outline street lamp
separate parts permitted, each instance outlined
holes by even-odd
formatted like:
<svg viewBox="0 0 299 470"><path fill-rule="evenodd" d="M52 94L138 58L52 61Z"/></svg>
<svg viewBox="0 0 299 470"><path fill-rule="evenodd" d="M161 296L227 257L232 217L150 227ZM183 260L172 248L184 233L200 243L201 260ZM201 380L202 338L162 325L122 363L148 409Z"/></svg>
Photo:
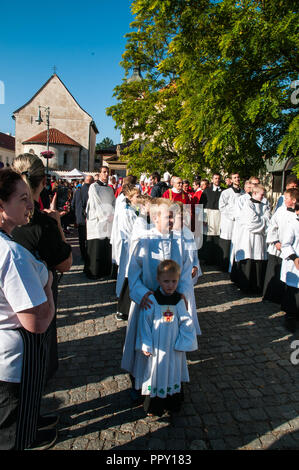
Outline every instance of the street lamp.
<svg viewBox="0 0 299 470"><path fill-rule="evenodd" d="M47 135L47 151L45 152L41 152L41 153L47 160L47 165L46 170L47 176L48 178L48 160L54 155L52 151L51 153L49 150L49 127L50 123L49 119L50 115L50 107L46 107L42 106L39 105L38 118L34 121L37 122L39 126L43 121L41 114L41 108L45 109L46 115Z"/></svg>

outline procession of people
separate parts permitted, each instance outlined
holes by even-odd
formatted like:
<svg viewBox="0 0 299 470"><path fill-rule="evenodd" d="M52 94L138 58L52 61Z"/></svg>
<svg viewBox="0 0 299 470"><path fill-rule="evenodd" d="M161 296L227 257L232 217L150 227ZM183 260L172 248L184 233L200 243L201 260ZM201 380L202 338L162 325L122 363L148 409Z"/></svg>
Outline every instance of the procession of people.
<svg viewBox="0 0 299 470"><path fill-rule="evenodd" d="M57 415L41 416L40 409L42 394L48 379L54 376L58 367L56 326L59 274L68 271L72 264L72 249L66 238L70 231L77 230L84 274L90 280L115 278L115 294L117 298L116 320L125 324L126 331L120 368L131 376L131 399L143 403L145 413L151 417L180 411L184 398L184 383L190 381L186 354L197 349L201 331L194 291L198 278L203 275L203 265L212 265L227 273L231 280L244 295L258 295L265 301L277 302L285 313L284 324L288 332L295 333L299 309L299 193L297 177L289 176L285 190L275 207L271 207L264 187L257 176L250 176L242 183L238 172L232 173L225 181L220 173L211 174L211 181L199 175L190 180L165 172L162 176L158 171L138 177L130 174L121 179L116 175L110 175L108 166L101 166L97 175L87 175L82 183L70 184L47 180L44 167L39 157L24 153L15 159L11 168L0 170L0 342L7 347L0 349L0 450L47 449L57 440Z"/></svg>

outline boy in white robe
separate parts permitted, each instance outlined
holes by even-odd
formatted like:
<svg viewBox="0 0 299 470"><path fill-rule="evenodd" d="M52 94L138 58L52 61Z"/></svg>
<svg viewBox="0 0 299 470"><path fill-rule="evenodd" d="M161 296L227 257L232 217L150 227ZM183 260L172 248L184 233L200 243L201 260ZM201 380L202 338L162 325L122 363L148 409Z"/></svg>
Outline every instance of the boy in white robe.
<svg viewBox="0 0 299 470"><path fill-rule="evenodd" d="M232 255L233 260L231 272L231 279L243 292L256 294L262 292L265 274L267 259L266 230L270 219L270 210L268 205L263 203L265 188L260 185L254 185L251 199L245 199L242 211L239 214L238 221L234 231L234 239Z"/></svg>
<svg viewBox="0 0 299 470"><path fill-rule="evenodd" d="M137 219L138 215L135 205L136 205L136 200L140 194L140 190L134 186L128 185L124 190L126 205L120 208L122 209L118 215L118 229L120 241L120 249L116 287L116 294L118 298L118 303L116 317L117 320L127 320L130 304L128 281L128 269L129 261L131 236L135 220Z"/></svg>
<svg viewBox="0 0 299 470"><path fill-rule="evenodd" d="M282 244L282 253L283 259L281 269L281 279L286 285L285 295L284 295L281 306L282 310L286 312L285 319L285 326L287 330L293 333L296 331L296 323L299 319L299 201L297 197L297 202L295 208L296 214L296 218L289 223L283 235Z"/></svg>
<svg viewBox="0 0 299 470"><path fill-rule="evenodd" d="M280 304L285 290L285 284L280 279L280 275L282 259L281 244L285 230L286 230L289 223L296 217L295 210L296 199L297 199L299 193L298 189L289 189L284 192L284 203L272 215L267 231L267 236L266 240L268 247L268 259L263 294L263 300L268 300Z"/></svg>
<svg viewBox="0 0 299 470"><path fill-rule="evenodd" d="M165 411L179 411L183 400L182 382L189 382L189 376L186 358L186 352L196 350L198 346L195 328L191 317L186 308L184 301L176 290L180 275L180 266L172 260L165 260L160 263L157 270L157 279L159 287L151 297L152 303L150 309L141 309L138 324L138 330L136 342L136 358L134 366L135 388L141 390L141 394L145 397L144 408L148 415L155 415L162 416Z"/></svg>
<svg viewBox="0 0 299 470"><path fill-rule="evenodd" d="M156 276L157 268L160 262L166 259L171 259L177 262L181 269L181 274L178 286L178 290L185 298L188 306L188 310L193 320L197 334L201 334L197 313L193 300L194 296L194 287L192 277L193 262L183 237L173 237L173 228L174 218L173 211L176 210L175 206L171 201L161 198L156 198L153 202L151 209L151 217L154 227L144 233L143 237L136 240L131 246L131 254L128 275L131 303L121 366L125 370L129 372L132 376L134 368L135 354L135 347L138 319L140 309L151 307L152 302L148 297L158 288L158 282Z"/></svg>
<svg viewBox="0 0 299 470"><path fill-rule="evenodd" d="M235 222L237 207L237 203L239 199L244 193L240 186L240 177L238 173L231 174L232 186L222 192L219 201L219 209L221 216L220 223L220 227L219 246L221 249L222 254L220 262L220 268L225 271L228 271L229 267L229 259L230 255L231 243Z"/></svg>

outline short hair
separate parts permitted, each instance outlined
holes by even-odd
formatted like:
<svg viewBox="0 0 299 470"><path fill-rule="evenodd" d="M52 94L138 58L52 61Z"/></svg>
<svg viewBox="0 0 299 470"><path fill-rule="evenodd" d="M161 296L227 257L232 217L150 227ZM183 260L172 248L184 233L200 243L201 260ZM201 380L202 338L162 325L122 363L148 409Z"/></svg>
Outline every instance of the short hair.
<svg viewBox="0 0 299 470"><path fill-rule="evenodd" d="M195 178L194 180L193 178L193 183L197 184L195 185L200 185L201 181L199 178Z"/></svg>
<svg viewBox="0 0 299 470"><path fill-rule="evenodd" d="M135 185L133 184L132 184L127 183L122 186L122 192L126 197L128 193L134 189L137 189Z"/></svg>
<svg viewBox="0 0 299 470"><path fill-rule="evenodd" d="M249 180L248 180L251 184L253 180L257 180L260 181L260 179L258 177L254 176L250 176ZM255 184L259 184L257 183L252 183Z"/></svg>
<svg viewBox="0 0 299 470"><path fill-rule="evenodd" d="M174 202L169 199L165 198L153 198L151 199L150 210L150 214L151 218L156 215L160 215L161 211L161 209L166 208L170 211L174 211L178 207L177 206Z"/></svg>
<svg viewBox="0 0 299 470"><path fill-rule="evenodd" d="M296 203L299 203L299 189L297 188L291 188L286 190L285 189L284 194L289 194L292 199L296 199Z"/></svg>
<svg viewBox="0 0 299 470"><path fill-rule="evenodd" d="M296 183L298 186L298 180L296 176L297 175L288 175L286 179L286 185L290 184L291 183Z"/></svg>
<svg viewBox="0 0 299 470"><path fill-rule="evenodd" d="M178 263L173 260L169 259L171 260L165 260L161 262L158 266L157 271L157 278L159 278L162 274L167 273L173 273L178 275L178 277L179 277L181 273L181 269Z"/></svg>
<svg viewBox="0 0 299 470"><path fill-rule="evenodd" d="M140 194L140 189L137 187L133 185L133 187L128 188L125 194L126 198L130 199L135 194Z"/></svg>
<svg viewBox="0 0 299 470"><path fill-rule="evenodd" d="M263 185L259 184L253 184L252 194L253 193L262 192L262 191L264 192L265 191L265 187Z"/></svg>
<svg viewBox="0 0 299 470"><path fill-rule="evenodd" d="M102 165L101 167L100 165L99 172L100 173L101 173L103 169L107 169L109 174L109 167L106 165Z"/></svg>
<svg viewBox="0 0 299 470"><path fill-rule="evenodd" d="M127 175L127 176L123 178L123 185L126 184L136 184L137 182L137 177L132 175Z"/></svg>
<svg viewBox="0 0 299 470"><path fill-rule="evenodd" d="M151 176L152 178L156 178L158 181L159 182L161 178L159 172L156 171L152 173Z"/></svg>

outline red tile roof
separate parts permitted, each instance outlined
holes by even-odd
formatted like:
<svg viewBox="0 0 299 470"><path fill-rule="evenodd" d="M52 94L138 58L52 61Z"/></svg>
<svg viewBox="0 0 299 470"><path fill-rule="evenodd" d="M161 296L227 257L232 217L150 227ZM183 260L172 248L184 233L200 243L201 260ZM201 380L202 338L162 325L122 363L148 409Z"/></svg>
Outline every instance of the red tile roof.
<svg viewBox="0 0 299 470"><path fill-rule="evenodd" d="M57 129L53 128L49 128L49 142L50 144L67 145L81 147L81 144L80 144L68 136ZM23 144L29 144L27 143L36 144L47 144L47 130L45 130L23 142Z"/></svg>
<svg viewBox="0 0 299 470"><path fill-rule="evenodd" d="M4 133L0 132L0 147L10 150L14 151L15 149L15 137L12 136Z"/></svg>

